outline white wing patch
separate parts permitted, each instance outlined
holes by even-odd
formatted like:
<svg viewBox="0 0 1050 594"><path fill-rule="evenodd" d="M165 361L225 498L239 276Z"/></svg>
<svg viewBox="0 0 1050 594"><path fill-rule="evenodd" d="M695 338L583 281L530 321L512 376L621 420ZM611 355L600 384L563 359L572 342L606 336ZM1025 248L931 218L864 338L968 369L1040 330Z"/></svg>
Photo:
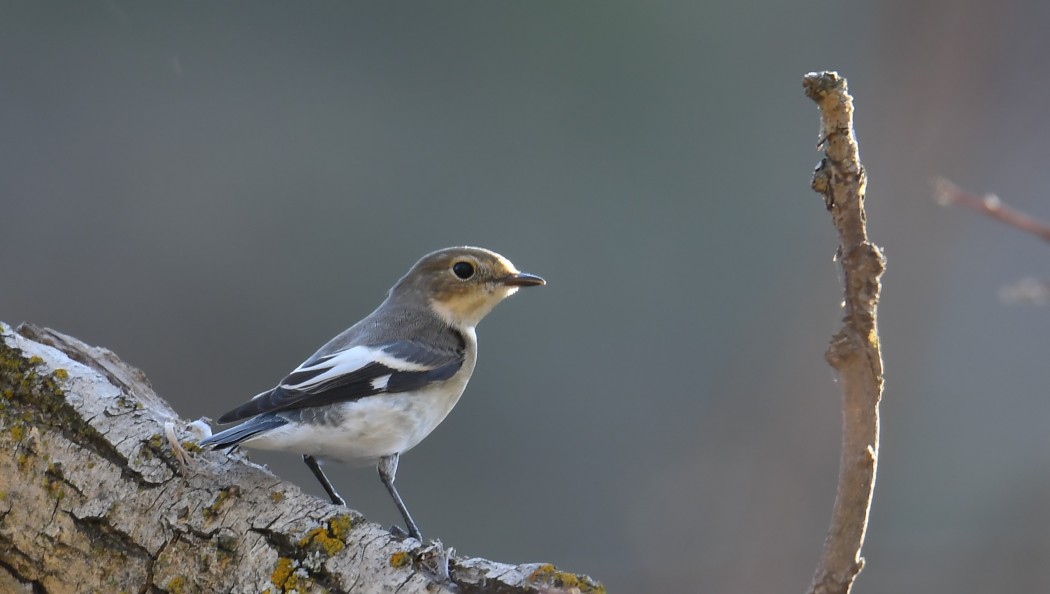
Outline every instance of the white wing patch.
<svg viewBox="0 0 1050 594"><path fill-rule="evenodd" d="M374 390L379 391L383 391L387 389L388 383L391 378L391 373L383 376L375 378L371 381L371 385Z"/></svg>
<svg viewBox="0 0 1050 594"><path fill-rule="evenodd" d="M391 355L383 350L362 345L349 348L321 361L309 366L301 365L292 373L316 371L322 372L298 384L290 385L281 385L284 389L301 391L315 385L346 374L352 373L372 363L378 363L397 371L429 371L430 367L407 361ZM373 380L373 387L380 389L376 384L380 381L384 389L390 378L390 374Z"/></svg>

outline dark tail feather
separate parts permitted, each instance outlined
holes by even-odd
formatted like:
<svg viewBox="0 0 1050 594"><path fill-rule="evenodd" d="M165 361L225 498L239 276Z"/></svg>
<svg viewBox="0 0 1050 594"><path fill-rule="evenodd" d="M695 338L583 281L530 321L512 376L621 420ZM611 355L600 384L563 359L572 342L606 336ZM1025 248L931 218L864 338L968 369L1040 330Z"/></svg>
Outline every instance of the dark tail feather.
<svg viewBox="0 0 1050 594"><path fill-rule="evenodd" d="M203 447L210 447L214 449L225 449L230 448L260 433L285 425L288 421L275 415L265 415L253 418L239 425L220 432L200 441L199 445Z"/></svg>

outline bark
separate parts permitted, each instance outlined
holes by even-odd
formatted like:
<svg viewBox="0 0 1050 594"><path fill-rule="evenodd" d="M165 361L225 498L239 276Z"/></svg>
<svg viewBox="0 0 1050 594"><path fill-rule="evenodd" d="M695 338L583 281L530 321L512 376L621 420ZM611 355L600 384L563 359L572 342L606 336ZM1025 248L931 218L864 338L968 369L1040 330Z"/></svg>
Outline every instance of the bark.
<svg viewBox="0 0 1050 594"><path fill-rule="evenodd" d="M881 250L868 240L865 207L866 172L860 162L853 126L853 105L845 79L832 71L806 74L803 84L806 95L817 103L821 116L820 146L826 154L814 173L812 188L822 195L839 237L836 259L842 266L844 285L842 328L833 336L825 358L838 374L842 395L842 447L836 498L829 530L810 590L814 594L847 594L863 566L861 552L866 532L876 475L879 445L879 407L883 386L883 372L876 315L885 263Z"/></svg>
<svg viewBox="0 0 1050 594"><path fill-rule="evenodd" d="M152 389L144 375L109 352L53 331L24 325L15 330L0 322L0 592L175 592L365 592L605 592L602 586L586 576L559 571L550 564L509 565L483 559L458 557L436 545L396 537L357 513L306 494L237 454L199 451L192 425L181 419Z"/></svg>

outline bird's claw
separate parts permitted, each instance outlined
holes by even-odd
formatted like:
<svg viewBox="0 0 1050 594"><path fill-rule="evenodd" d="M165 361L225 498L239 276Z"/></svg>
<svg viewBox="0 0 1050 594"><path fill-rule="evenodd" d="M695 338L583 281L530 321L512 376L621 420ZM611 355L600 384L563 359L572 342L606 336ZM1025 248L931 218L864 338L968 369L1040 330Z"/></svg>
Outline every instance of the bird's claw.
<svg viewBox="0 0 1050 594"><path fill-rule="evenodd" d="M423 542L421 534L417 531L406 532L403 528L395 524L390 526L389 531L393 536L403 539L411 537Z"/></svg>

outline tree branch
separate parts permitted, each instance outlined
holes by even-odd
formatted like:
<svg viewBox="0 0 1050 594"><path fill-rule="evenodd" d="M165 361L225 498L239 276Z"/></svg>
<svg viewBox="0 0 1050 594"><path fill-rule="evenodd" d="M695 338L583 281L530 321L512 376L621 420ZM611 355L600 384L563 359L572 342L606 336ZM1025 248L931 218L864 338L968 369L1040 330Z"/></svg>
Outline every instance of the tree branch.
<svg viewBox="0 0 1050 594"><path fill-rule="evenodd" d="M438 546L395 537L356 512L307 495L239 455L200 451L189 426L153 391L143 373L122 362L113 353L50 330L23 325L16 331L0 322L0 590L36 592L126 591L131 592L395 592L604 592L603 586L585 576L562 572L547 564L508 565L481 559L455 557Z"/></svg>
<svg viewBox="0 0 1050 594"><path fill-rule="evenodd" d="M876 473L879 442L879 405L883 384L883 372L877 332L876 313L885 261L879 248L868 241L864 203L866 175L860 162L852 123L853 107L846 81L833 72L808 73L802 82L806 95L818 104L821 116L820 148L826 153L813 176L812 188L823 196L840 240L836 256L842 267L845 287L843 326L832 339L825 358L838 373L842 394L843 426L838 486L831 524L810 590L814 594L848 593L863 564L861 550L865 535Z"/></svg>
<svg viewBox="0 0 1050 594"><path fill-rule="evenodd" d="M958 205L979 212L996 219L1024 232L1034 235L1045 241L1050 242L1050 225L1036 219L1005 204L995 194L988 194L983 197L976 196L961 189L943 177L934 179L934 197L938 203L945 206L952 205Z"/></svg>

